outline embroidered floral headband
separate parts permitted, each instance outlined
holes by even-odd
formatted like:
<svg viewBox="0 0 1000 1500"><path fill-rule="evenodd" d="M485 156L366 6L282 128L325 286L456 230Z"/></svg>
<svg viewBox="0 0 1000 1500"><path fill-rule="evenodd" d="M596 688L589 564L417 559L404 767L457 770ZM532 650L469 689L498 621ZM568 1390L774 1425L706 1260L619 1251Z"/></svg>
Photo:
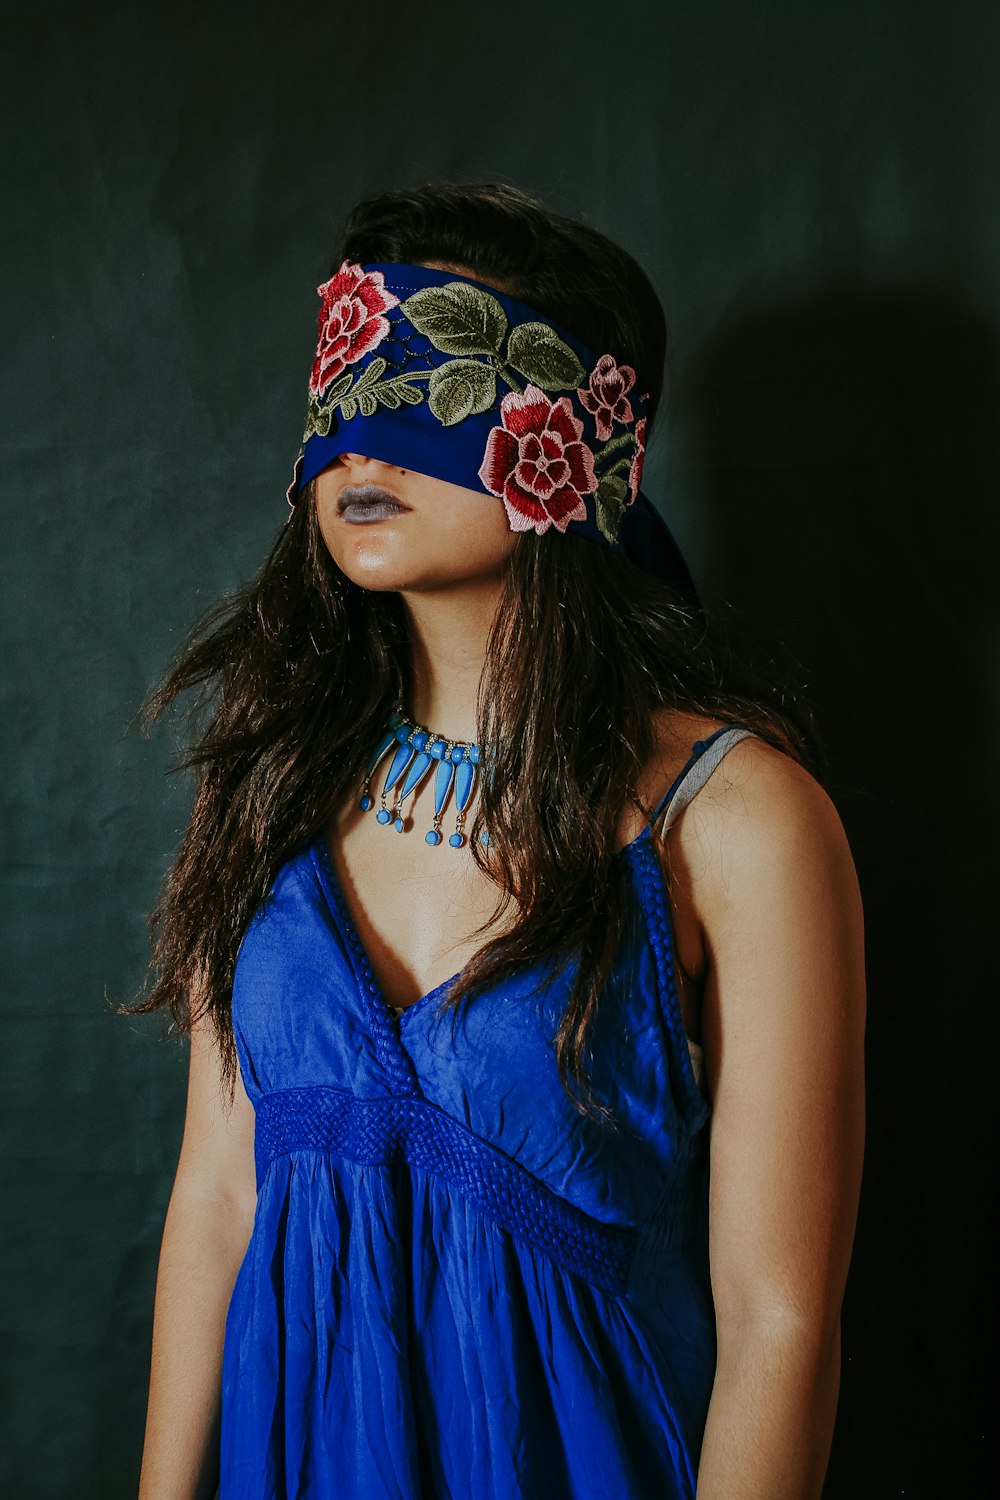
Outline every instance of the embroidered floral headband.
<svg viewBox="0 0 1000 1500"><path fill-rule="evenodd" d="M512 530L572 531L625 553L637 564L698 595L671 530L639 487L645 451L646 397L635 392L635 371L608 352L599 357L567 331L522 302L458 273L393 262L358 264L347 261L320 287L319 338L310 378L306 426L286 498L292 507L306 485L339 455L350 450L494 496L504 503Z"/></svg>

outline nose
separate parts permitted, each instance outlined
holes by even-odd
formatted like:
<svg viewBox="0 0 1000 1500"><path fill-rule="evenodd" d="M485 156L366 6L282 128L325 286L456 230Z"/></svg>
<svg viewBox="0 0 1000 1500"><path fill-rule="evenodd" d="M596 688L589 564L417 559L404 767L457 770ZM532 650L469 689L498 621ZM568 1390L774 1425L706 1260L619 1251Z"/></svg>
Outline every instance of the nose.
<svg viewBox="0 0 1000 1500"><path fill-rule="evenodd" d="M345 452L340 455L340 461L346 466L352 469L357 468L365 469L369 466L374 465L382 469L389 469L399 473L404 473L405 471L390 463L353 452Z"/></svg>

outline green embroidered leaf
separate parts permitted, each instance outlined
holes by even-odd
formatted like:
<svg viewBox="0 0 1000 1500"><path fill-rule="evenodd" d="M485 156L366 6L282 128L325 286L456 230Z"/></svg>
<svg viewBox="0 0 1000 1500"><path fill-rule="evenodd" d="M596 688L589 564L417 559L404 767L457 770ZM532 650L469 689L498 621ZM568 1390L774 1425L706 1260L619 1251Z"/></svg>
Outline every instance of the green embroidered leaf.
<svg viewBox="0 0 1000 1500"><path fill-rule="evenodd" d="M595 514L598 527L607 540L613 543L617 540L619 527L625 510L629 491L627 483L617 474L606 474L600 481L595 496Z"/></svg>
<svg viewBox="0 0 1000 1500"><path fill-rule="evenodd" d="M341 412L342 416L345 421L350 420L356 415L357 403L352 395L341 401Z"/></svg>
<svg viewBox="0 0 1000 1500"><path fill-rule="evenodd" d="M386 369L388 364L387 360L381 356L375 356L356 381L353 389L355 395L360 395L362 391L366 391L378 381Z"/></svg>
<svg viewBox="0 0 1000 1500"><path fill-rule="evenodd" d="M334 409L332 404L319 407L314 407L310 414L310 421L306 429L326 437L330 430Z"/></svg>
<svg viewBox="0 0 1000 1500"><path fill-rule="evenodd" d="M389 384L382 384L374 387L371 394L391 409L397 409L402 403L398 390Z"/></svg>
<svg viewBox="0 0 1000 1500"><path fill-rule="evenodd" d="M324 395L324 402L335 402L349 389L353 376L352 371L346 371L337 379Z"/></svg>
<svg viewBox="0 0 1000 1500"><path fill-rule="evenodd" d="M429 287L418 290L400 304L402 311L418 331L424 334L442 352L461 355L482 354L497 354L507 332L508 322L502 304L485 290L467 283L456 282L440 287Z"/></svg>
<svg viewBox="0 0 1000 1500"><path fill-rule="evenodd" d="M371 392L366 390L358 393L356 387L355 390L360 408L362 414L370 416L377 410L378 404L375 395Z"/></svg>
<svg viewBox="0 0 1000 1500"><path fill-rule="evenodd" d="M423 400L424 394L420 387L414 386L401 381L395 381L392 387L405 402L412 405L418 404Z"/></svg>
<svg viewBox="0 0 1000 1500"><path fill-rule="evenodd" d="M509 339L506 358L513 367L544 390L555 391L576 388L584 382L586 372L575 352L548 325L538 322L529 322L513 328Z"/></svg>
<svg viewBox="0 0 1000 1500"><path fill-rule="evenodd" d="M433 414L445 425L453 425L473 413L480 413L490 409L496 403L496 380L493 368L479 361L468 359L454 359L435 369L430 378L428 392L428 403Z"/></svg>

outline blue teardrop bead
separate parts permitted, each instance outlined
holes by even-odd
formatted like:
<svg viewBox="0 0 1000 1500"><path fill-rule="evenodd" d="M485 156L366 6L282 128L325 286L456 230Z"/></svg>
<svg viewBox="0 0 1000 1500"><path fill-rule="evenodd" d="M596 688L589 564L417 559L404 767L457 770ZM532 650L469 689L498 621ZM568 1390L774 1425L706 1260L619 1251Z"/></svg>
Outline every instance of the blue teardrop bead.
<svg viewBox="0 0 1000 1500"><path fill-rule="evenodd" d="M443 808L450 789L455 768L449 759L441 759L435 775L435 815L440 814Z"/></svg>
<svg viewBox="0 0 1000 1500"><path fill-rule="evenodd" d="M367 794L360 799L360 806L361 810L366 811L370 809L373 804L373 799Z"/></svg>
<svg viewBox="0 0 1000 1500"><path fill-rule="evenodd" d="M382 790L384 792L388 792L407 768L416 753L412 746L407 743L402 743L396 751L390 763Z"/></svg>
<svg viewBox="0 0 1000 1500"><path fill-rule="evenodd" d="M455 768L455 791L456 807L459 812L464 811L468 804L471 796L476 769L471 760L463 760Z"/></svg>
<svg viewBox="0 0 1000 1500"><path fill-rule="evenodd" d="M394 821L394 827L397 832L402 832L404 827L404 819L398 815Z"/></svg>
<svg viewBox="0 0 1000 1500"><path fill-rule="evenodd" d="M419 750L407 772L400 789L399 797L401 801L419 784L428 768L433 764L433 759L425 750Z"/></svg>

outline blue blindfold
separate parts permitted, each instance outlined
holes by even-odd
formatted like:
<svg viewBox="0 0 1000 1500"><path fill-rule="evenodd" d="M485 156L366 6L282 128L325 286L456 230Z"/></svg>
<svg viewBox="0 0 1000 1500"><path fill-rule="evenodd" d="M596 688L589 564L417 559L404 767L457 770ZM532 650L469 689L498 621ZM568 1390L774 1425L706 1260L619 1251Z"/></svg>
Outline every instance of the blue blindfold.
<svg viewBox="0 0 1000 1500"><path fill-rule="evenodd" d="M634 389L635 371L607 353L599 357L571 333L517 299L457 273L390 261L360 265L345 260L332 278L317 288L322 300L318 342L310 379L306 426L287 497L292 506L306 485L342 453L355 452L499 498L505 505L512 530L571 531L623 554L698 599L693 580L669 527L639 487L645 451L646 403Z"/></svg>

